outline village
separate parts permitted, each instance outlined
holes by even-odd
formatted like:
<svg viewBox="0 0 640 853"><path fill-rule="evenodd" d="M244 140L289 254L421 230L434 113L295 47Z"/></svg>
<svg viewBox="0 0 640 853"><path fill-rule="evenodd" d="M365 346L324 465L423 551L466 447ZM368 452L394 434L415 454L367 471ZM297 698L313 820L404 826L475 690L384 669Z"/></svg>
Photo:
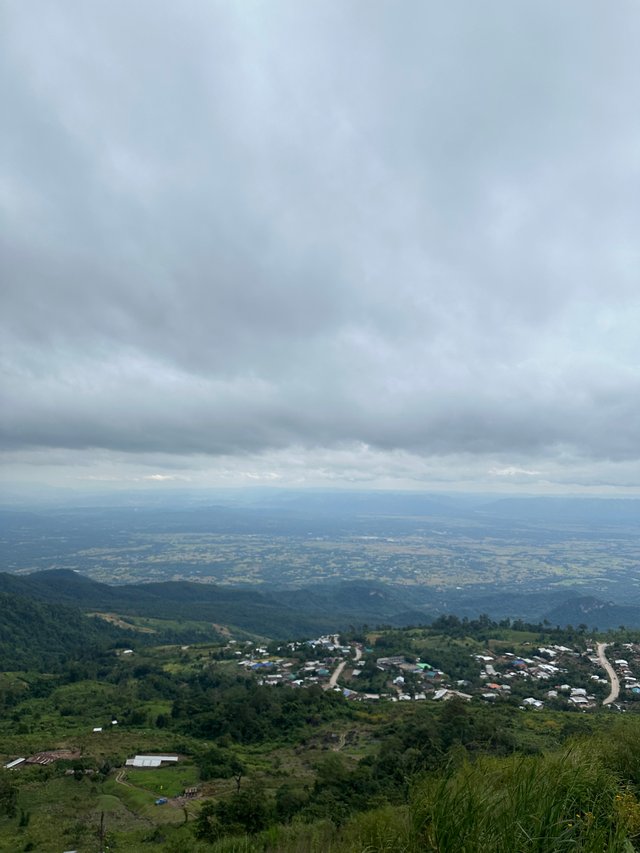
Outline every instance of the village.
<svg viewBox="0 0 640 853"><path fill-rule="evenodd" d="M374 646L343 640L338 633L277 645L229 639L219 665L236 666L250 674L263 686L297 689L317 689L340 692L349 702L445 702L449 700L490 704L508 703L526 711L542 710L588 712L603 707L623 713L640 703L640 682L634 672L640 672L640 643L609 644L583 641L580 648L557 644L539 646L522 643L514 650L488 648L468 654L465 666L451 667L449 673L420 657L398 653L379 655ZM81 756L76 750L53 749L28 756L13 758L2 766L8 770L31 765L45 766L60 761L75 761ZM178 755L134 754L124 763L127 768L156 768L179 761ZM96 725L88 730L97 738L104 736L105 726ZM182 653L195 652L197 647L182 646ZM133 656L132 649L117 652L122 656ZM117 727L119 721L113 718L108 728Z"/></svg>
<svg viewBox="0 0 640 853"><path fill-rule="evenodd" d="M583 649L563 645L533 646L526 652L485 650L470 656L476 665L474 677L462 677L455 671L445 672L428 661L402 654L376 657L374 649L359 643L345 644L338 635L328 635L279 647L276 654L260 645L232 650L239 666L255 674L261 684L268 686L287 685L293 688L319 687L339 691L350 701L446 701L455 697L461 700L491 703L506 701L523 709L589 711L605 705L616 711L625 711L640 699L640 683L632 670L640 671L640 643L627 643L620 647L612 647L617 656L609 658L598 655L600 646L604 655L605 645L589 641ZM611 678L602 660L611 668Z"/></svg>

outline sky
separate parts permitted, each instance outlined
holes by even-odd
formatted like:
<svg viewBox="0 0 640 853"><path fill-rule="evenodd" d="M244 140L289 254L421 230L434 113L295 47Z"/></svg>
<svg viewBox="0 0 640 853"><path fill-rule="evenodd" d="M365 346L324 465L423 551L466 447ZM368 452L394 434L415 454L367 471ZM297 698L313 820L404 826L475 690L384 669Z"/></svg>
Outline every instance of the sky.
<svg viewBox="0 0 640 853"><path fill-rule="evenodd" d="M225 0L135 0L0 0L0 77L3 130L0 140L0 456L4 485L79 489L254 485L638 494L640 485L640 7L637 2L403 0Z"/></svg>

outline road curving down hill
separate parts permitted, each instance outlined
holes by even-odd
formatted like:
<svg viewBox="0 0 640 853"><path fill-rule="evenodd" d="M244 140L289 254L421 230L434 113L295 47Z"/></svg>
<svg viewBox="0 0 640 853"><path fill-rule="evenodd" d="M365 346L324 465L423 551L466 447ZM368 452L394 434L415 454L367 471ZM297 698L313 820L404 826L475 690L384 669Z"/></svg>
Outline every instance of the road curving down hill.
<svg viewBox="0 0 640 853"><path fill-rule="evenodd" d="M607 673L611 684L611 689L609 694L605 700L603 700L603 705L607 705L613 703L618 697L620 690L620 683L617 675L607 658L606 659L605 650L609 644L603 643L597 643L597 654L601 664Z"/></svg>

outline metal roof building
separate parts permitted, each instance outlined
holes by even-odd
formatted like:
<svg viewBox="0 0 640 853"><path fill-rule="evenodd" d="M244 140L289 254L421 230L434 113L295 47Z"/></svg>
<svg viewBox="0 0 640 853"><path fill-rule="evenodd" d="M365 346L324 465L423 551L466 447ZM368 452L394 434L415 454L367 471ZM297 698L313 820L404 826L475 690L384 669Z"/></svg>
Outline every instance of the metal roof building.
<svg viewBox="0 0 640 853"><path fill-rule="evenodd" d="M163 764L168 763L174 763L179 760L177 755L137 755L133 758L129 759L125 761L126 766L142 768L154 768L159 767Z"/></svg>

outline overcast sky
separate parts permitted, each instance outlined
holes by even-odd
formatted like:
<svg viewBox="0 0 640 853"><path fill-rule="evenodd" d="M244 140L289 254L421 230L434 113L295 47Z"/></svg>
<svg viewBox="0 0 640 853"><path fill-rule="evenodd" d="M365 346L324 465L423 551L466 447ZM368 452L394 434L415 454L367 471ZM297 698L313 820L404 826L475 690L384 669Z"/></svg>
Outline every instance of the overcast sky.
<svg viewBox="0 0 640 853"><path fill-rule="evenodd" d="M521 489L527 491L640 491L640 5L635 2L539 1L251 0L108 0L2 0L0 57L3 128L0 140L1 384L0 440L6 481L68 486L295 484L417 488Z"/></svg>

